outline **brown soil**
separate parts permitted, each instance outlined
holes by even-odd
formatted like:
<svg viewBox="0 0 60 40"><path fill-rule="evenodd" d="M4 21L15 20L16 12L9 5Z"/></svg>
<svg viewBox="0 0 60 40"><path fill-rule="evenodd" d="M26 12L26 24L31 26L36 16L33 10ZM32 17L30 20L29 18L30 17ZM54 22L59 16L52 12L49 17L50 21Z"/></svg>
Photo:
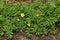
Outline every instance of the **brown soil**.
<svg viewBox="0 0 60 40"><path fill-rule="evenodd" d="M2 40L7 40L7 37L5 33L2 38Z"/></svg>
<svg viewBox="0 0 60 40"><path fill-rule="evenodd" d="M14 40L30 40L24 35L26 34L22 32L18 32L16 33L15 33L13 38L11 39Z"/></svg>

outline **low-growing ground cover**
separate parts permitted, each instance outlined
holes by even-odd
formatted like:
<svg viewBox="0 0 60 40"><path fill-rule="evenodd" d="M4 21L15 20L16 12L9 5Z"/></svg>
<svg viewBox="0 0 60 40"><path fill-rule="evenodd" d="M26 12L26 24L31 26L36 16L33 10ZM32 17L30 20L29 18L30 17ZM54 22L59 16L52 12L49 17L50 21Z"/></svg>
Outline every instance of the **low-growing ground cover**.
<svg viewBox="0 0 60 40"><path fill-rule="evenodd" d="M57 33L55 25L55 23L60 21L60 0L55 1L57 0L48 0L48 2L42 1L37 0L30 4L29 4L25 2L20 2L22 3L16 2L12 3L8 1L6 4L4 1L5 0L1 0L0 3L0 38L5 34L9 37L7 38L12 38L13 37L13 33L20 30L21 32L25 32L28 38L29 37L33 34L36 35L44 35L42 34L46 35L47 33L56 34Z"/></svg>

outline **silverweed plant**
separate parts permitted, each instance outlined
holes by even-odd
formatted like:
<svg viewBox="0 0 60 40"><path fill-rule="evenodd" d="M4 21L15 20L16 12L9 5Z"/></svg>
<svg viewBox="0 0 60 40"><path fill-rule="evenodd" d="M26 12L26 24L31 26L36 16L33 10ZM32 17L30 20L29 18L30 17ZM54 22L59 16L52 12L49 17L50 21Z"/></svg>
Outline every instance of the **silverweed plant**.
<svg viewBox="0 0 60 40"><path fill-rule="evenodd" d="M17 31L18 30L22 32L25 32L28 37L30 37L32 34L37 35L44 35L42 34L46 35L47 33L56 34L57 33L55 25L56 22L60 21L60 0L48 0L48 2L43 1L35 0L33 3L29 4L25 2L19 3L20 2L16 2L12 3L8 1L7 4L3 1L5 0L0 0L0 39L4 34L4 33L9 37L7 38L12 38L13 36L14 31Z"/></svg>

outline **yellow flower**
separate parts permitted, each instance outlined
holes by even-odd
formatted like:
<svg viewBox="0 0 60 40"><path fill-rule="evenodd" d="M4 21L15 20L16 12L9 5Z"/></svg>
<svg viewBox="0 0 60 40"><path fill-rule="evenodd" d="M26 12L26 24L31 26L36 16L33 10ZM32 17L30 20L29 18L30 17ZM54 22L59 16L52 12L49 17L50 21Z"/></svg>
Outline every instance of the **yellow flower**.
<svg viewBox="0 0 60 40"><path fill-rule="evenodd" d="M38 13L36 16L39 17L37 16L41 16L43 15Z"/></svg>
<svg viewBox="0 0 60 40"><path fill-rule="evenodd" d="M26 15L23 13L20 14L22 18L23 17Z"/></svg>
<svg viewBox="0 0 60 40"><path fill-rule="evenodd" d="M41 15L39 14L36 15L37 17Z"/></svg>
<svg viewBox="0 0 60 40"><path fill-rule="evenodd" d="M26 25L30 27L32 25L29 23Z"/></svg>

